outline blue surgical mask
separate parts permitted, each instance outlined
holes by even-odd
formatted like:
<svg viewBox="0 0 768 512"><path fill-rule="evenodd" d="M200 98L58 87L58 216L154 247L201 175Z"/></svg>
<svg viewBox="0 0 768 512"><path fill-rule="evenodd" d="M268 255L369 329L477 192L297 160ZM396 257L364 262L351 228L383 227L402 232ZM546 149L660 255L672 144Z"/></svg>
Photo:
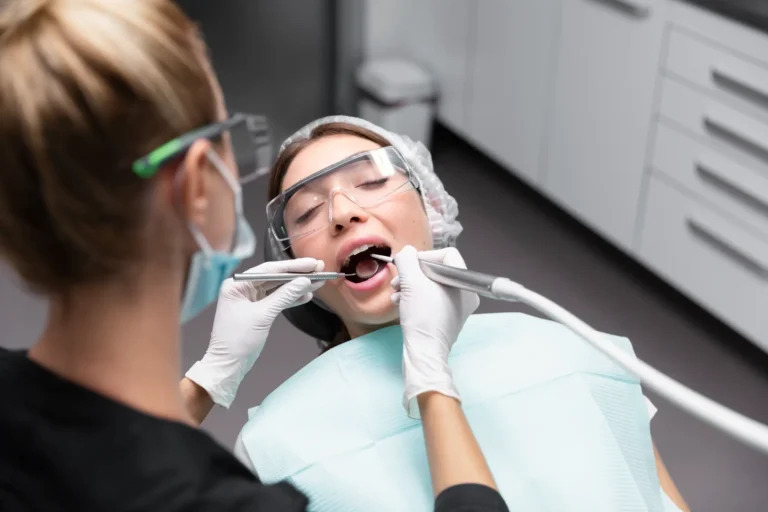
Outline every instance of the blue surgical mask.
<svg viewBox="0 0 768 512"><path fill-rule="evenodd" d="M236 228L231 252L215 251L198 228L190 223L189 228L199 248L191 260L181 307L181 324L185 323L195 317L217 299L221 285L234 271L242 260L252 256L256 247L256 238L243 213L241 187L223 161L213 150L209 150L207 156L209 160L219 172L233 191L236 217Z"/></svg>

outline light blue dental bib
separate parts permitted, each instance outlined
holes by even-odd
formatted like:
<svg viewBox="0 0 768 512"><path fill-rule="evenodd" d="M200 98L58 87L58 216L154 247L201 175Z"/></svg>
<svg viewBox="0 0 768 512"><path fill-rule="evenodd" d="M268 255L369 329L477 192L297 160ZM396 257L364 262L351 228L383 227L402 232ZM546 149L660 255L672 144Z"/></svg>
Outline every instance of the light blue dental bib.
<svg viewBox="0 0 768 512"><path fill-rule="evenodd" d="M638 380L560 324L522 314L489 314L470 317L450 355L450 363L465 412L510 510L560 512L678 511L659 488L650 432L648 413ZM287 480L310 496L310 510L320 512L367 511L397 512L433 510L434 502L421 423L408 417L402 406L402 332L397 325L348 342L315 359L266 398L261 406L252 409L241 436L256 472L265 483ZM606 335L615 345L634 355L630 341Z"/></svg>

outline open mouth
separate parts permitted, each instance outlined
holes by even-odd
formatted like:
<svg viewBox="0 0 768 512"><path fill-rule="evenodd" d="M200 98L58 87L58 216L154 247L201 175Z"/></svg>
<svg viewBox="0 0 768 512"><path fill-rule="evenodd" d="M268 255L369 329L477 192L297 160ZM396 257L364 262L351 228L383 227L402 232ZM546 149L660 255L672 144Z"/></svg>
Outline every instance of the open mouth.
<svg viewBox="0 0 768 512"><path fill-rule="evenodd" d="M386 264L371 257L372 253L387 256L391 256L392 249L384 245L364 245L353 250L344 262L341 268L341 272L349 275L345 278L352 283L361 283L370 279L386 268Z"/></svg>

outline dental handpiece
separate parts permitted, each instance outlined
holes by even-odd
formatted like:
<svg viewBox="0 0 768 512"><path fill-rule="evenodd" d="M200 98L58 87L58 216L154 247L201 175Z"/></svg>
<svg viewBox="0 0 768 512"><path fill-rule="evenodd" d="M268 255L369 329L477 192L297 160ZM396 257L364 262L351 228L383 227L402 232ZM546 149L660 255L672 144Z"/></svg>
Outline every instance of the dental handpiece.
<svg viewBox="0 0 768 512"><path fill-rule="evenodd" d="M262 282L289 281L302 277L307 277L311 282L322 281L328 281L337 279L341 279L354 275L336 272L291 273L254 273L240 273L233 276L233 281L258 281Z"/></svg>
<svg viewBox="0 0 768 512"><path fill-rule="evenodd" d="M425 260L420 260L420 266L425 275L433 281L447 286L473 292L485 297L499 300L503 300L495 294L493 288L497 279L503 279L495 276L465 269L457 268ZM394 263L394 258L376 254L371 254L372 258L389 263Z"/></svg>
<svg viewBox="0 0 768 512"><path fill-rule="evenodd" d="M552 301L509 279L448 266L420 259L421 269L428 278L443 285L473 292L485 297L504 301L521 302L534 308L562 324L628 371L639 378L641 382L675 405L708 424L763 453L768 455L768 427L725 406L691 389L637 358L623 351L609 341L605 334L599 332L568 311ZM394 264L394 258L373 254L373 258Z"/></svg>

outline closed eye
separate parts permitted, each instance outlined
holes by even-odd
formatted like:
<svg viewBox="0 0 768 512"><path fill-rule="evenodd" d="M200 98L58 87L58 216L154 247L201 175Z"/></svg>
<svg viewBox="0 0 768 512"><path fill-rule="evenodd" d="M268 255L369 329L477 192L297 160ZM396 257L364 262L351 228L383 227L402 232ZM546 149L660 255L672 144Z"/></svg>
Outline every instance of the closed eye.
<svg viewBox="0 0 768 512"><path fill-rule="evenodd" d="M308 221L312 216L322 205L323 204L319 204L308 210L295 220L295 223L300 225Z"/></svg>
<svg viewBox="0 0 768 512"><path fill-rule="evenodd" d="M357 186L357 188L374 188L381 185L385 184L389 179L389 177L383 177L379 179L367 181Z"/></svg>

